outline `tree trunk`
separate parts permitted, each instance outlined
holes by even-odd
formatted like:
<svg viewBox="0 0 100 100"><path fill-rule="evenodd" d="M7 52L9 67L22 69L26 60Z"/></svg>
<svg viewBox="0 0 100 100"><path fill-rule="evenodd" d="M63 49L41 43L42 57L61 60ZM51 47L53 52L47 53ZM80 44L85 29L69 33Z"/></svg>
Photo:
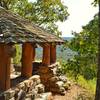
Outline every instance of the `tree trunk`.
<svg viewBox="0 0 100 100"><path fill-rule="evenodd" d="M99 16L99 21L98 28L99 26L98 30L99 34L99 38L98 43L99 41L98 46L98 67L97 76L97 80L96 89L95 100L100 100L100 0L99 1L99 11L98 18Z"/></svg>

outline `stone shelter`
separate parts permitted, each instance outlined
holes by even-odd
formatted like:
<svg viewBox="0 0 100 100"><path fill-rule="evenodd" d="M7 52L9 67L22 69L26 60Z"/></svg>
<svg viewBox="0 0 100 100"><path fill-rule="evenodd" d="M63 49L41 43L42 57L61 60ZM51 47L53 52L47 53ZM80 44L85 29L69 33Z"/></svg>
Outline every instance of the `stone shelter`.
<svg viewBox="0 0 100 100"><path fill-rule="evenodd" d="M39 71L41 79L42 81L43 79L43 83L47 85L46 83L50 77L51 73L52 75L52 71L51 69L49 73L49 67L56 63L56 45L59 45L63 43L64 42L63 39L60 38L52 34L50 34L43 29L26 19L23 18L18 15L13 13L10 11L3 9L5 8L0 7L0 91L4 91L8 90L11 86L10 77L11 61L11 57L13 53L13 45L18 44L22 44L22 58L21 60L22 64L21 71L21 75L22 77L26 77L28 78L32 76L32 72L34 68L34 66L33 62L35 62L35 49L37 44L41 46L43 49L43 55L41 64L39 67ZM45 74L46 73L48 74Z"/></svg>

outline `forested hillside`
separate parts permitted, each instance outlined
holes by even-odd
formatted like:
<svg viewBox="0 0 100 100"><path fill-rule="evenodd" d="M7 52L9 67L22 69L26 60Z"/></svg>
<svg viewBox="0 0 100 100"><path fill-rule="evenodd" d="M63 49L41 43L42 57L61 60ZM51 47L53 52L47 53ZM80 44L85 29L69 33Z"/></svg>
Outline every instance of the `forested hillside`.
<svg viewBox="0 0 100 100"><path fill-rule="evenodd" d="M56 50L57 54L57 60L60 61L58 60L62 61L61 60L67 61L69 59L73 58L74 55L76 54L78 54L70 49L68 48L70 47L66 47L66 49L64 49L63 45L58 45ZM36 48L36 58L37 60L42 59L42 52L43 52L41 47L39 45L39 48ZM64 37L62 38L66 41L67 39L67 41L71 41L72 37Z"/></svg>

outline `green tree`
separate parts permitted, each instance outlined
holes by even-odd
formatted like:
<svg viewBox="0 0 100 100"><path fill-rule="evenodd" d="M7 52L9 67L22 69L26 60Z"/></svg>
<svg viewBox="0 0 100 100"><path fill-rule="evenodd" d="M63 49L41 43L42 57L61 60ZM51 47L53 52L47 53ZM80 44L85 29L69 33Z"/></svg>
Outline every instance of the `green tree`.
<svg viewBox="0 0 100 100"><path fill-rule="evenodd" d="M73 57L75 58L68 60L67 65L66 65L68 70L70 70L71 74L75 76L76 78L78 74L85 76L83 77L87 79L91 79L97 76L96 75L97 69L96 71L97 63L98 47L98 17L99 16L95 15L94 19L89 22L86 26L83 26L83 28L82 32L78 33L74 32L73 33L75 36L72 40L67 43L67 46L72 50L78 53Z"/></svg>

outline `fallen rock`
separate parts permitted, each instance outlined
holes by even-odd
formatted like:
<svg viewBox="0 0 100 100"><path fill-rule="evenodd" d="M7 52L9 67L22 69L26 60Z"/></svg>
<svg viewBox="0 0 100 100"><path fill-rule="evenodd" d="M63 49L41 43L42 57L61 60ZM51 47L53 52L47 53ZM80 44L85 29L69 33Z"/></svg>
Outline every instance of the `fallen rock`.
<svg viewBox="0 0 100 100"><path fill-rule="evenodd" d="M59 92L61 95L65 95L66 92L64 87L60 87Z"/></svg>
<svg viewBox="0 0 100 100"><path fill-rule="evenodd" d="M52 69L51 68L51 73L55 75L57 75L57 68L56 67Z"/></svg>
<svg viewBox="0 0 100 100"><path fill-rule="evenodd" d="M64 86L65 90L68 90L70 88L71 84L71 82L69 81L65 83L64 82L63 88Z"/></svg>
<svg viewBox="0 0 100 100"><path fill-rule="evenodd" d="M64 76L59 76L59 80L65 82L67 82L67 77L63 75Z"/></svg>
<svg viewBox="0 0 100 100"><path fill-rule="evenodd" d="M15 92L14 90L9 90L7 91L6 91L4 95L6 100L8 100L12 98L13 96L14 98Z"/></svg>
<svg viewBox="0 0 100 100"><path fill-rule="evenodd" d="M67 83L70 87L71 86L71 82L69 81L67 81Z"/></svg>
<svg viewBox="0 0 100 100"><path fill-rule="evenodd" d="M21 90L17 88L15 88L15 95L14 96L15 100L17 100L19 91Z"/></svg>
<svg viewBox="0 0 100 100"><path fill-rule="evenodd" d="M19 89L25 90L26 88L24 82L22 82L18 84L17 87Z"/></svg>
<svg viewBox="0 0 100 100"><path fill-rule="evenodd" d="M29 80L33 80L34 84L36 84L36 85L41 83L40 76L39 75L35 75L30 78L29 79Z"/></svg>
<svg viewBox="0 0 100 100"><path fill-rule="evenodd" d="M56 85L58 88L63 87L64 83L63 81L58 81L57 80Z"/></svg>
<svg viewBox="0 0 100 100"><path fill-rule="evenodd" d="M35 83L34 85L33 80L25 80L24 82L26 90L25 88L26 93L27 92L30 92L32 89L33 88L35 87Z"/></svg>
<svg viewBox="0 0 100 100"><path fill-rule="evenodd" d="M48 80L51 82L55 82L59 81L59 77L55 76L53 77L52 77Z"/></svg>
<svg viewBox="0 0 100 100"><path fill-rule="evenodd" d="M16 100L25 100L26 96L25 90L24 92L22 89L21 89L18 94L18 99Z"/></svg>
<svg viewBox="0 0 100 100"><path fill-rule="evenodd" d="M15 100L15 98L13 97L10 99L8 100Z"/></svg>
<svg viewBox="0 0 100 100"><path fill-rule="evenodd" d="M45 91L44 86L43 84L38 84L38 86L37 84L35 88L38 90L38 93L43 93Z"/></svg>
<svg viewBox="0 0 100 100"><path fill-rule="evenodd" d="M43 93L38 95L38 97L34 100L53 100L53 97L51 92L46 92L48 93Z"/></svg>

